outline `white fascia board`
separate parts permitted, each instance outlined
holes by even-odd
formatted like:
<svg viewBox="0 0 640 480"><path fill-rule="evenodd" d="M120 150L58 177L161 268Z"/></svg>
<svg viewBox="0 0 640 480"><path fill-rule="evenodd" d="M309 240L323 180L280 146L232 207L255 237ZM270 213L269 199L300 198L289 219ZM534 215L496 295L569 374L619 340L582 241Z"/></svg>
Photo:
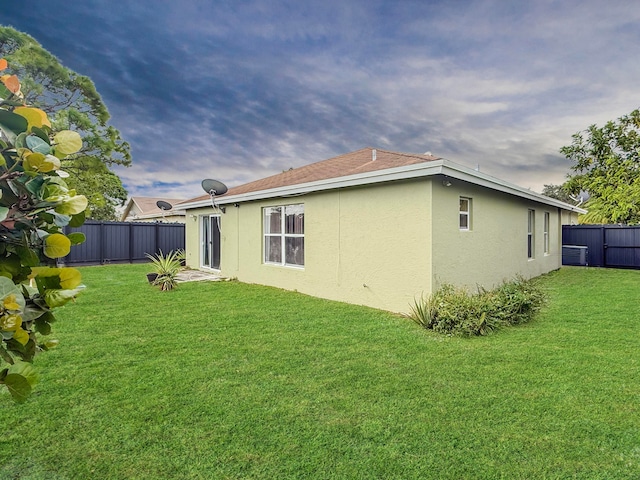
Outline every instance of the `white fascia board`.
<svg viewBox="0 0 640 480"><path fill-rule="evenodd" d="M375 171L287 186L235 195L226 195L215 199L217 205L224 205L273 198L292 197L320 191L381 183L400 180L413 179L441 174L446 176L532 200L538 202L581 213L587 213L582 209L542 195L446 160L441 159L423 163ZM211 200L208 199L181 205L184 210L211 206Z"/></svg>
<svg viewBox="0 0 640 480"><path fill-rule="evenodd" d="M138 215L134 218L139 219L148 219L161 218L173 216L186 216L186 211L183 209L173 211L169 210L164 213L164 215L161 213L153 213L141 215Z"/></svg>
<svg viewBox="0 0 640 480"><path fill-rule="evenodd" d="M449 177L454 178L485 187L531 200L582 214L588 213L587 211L581 208L535 192L499 179L494 177L447 160L443 160L445 165L443 174Z"/></svg>

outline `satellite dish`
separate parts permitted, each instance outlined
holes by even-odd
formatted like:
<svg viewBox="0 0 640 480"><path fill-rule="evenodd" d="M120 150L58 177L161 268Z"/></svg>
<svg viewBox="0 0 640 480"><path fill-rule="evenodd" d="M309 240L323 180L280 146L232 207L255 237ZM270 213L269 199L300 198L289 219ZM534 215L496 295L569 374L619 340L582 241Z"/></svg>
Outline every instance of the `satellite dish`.
<svg viewBox="0 0 640 480"><path fill-rule="evenodd" d="M160 200L156 202L157 207L164 211L170 210L172 209L172 205L168 202Z"/></svg>
<svg viewBox="0 0 640 480"><path fill-rule="evenodd" d="M582 202L585 202L589 200L590 199L590 195L587 191L581 190L579 194L579 197Z"/></svg>
<svg viewBox="0 0 640 480"><path fill-rule="evenodd" d="M204 191L213 196L225 194L228 190L226 185L219 181L212 179L204 179L201 184Z"/></svg>
<svg viewBox="0 0 640 480"><path fill-rule="evenodd" d="M577 196L570 195L570 197L573 201L577 202L577 206L579 206L590 199L590 195L587 191L581 190Z"/></svg>

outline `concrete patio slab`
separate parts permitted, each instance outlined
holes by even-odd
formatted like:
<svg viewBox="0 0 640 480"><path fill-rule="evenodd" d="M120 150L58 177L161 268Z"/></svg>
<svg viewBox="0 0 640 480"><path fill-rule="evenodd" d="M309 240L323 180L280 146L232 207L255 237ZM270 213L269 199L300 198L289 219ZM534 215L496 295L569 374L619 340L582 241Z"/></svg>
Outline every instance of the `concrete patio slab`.
<svg viewBox="0 0 640 480"><path fill-rule="evenodd" d="M226 280L226 278L211 272L205 272L203 271L186 269L181 271L176 278L177 282L207 281L222 281Z"/></svg>

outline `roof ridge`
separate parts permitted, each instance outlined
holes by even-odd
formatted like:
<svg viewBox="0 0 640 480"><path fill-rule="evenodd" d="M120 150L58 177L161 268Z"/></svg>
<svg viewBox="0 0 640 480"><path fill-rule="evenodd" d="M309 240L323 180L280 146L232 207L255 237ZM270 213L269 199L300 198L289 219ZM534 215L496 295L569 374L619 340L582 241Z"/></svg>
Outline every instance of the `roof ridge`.
<svg viewBox="0 0 640 480"><path fill-rule="evenodd" d="M231 187L225 195L233 195L250 191L265 190L285 186L305 183L352 175L356 175L366 172L396 167L403 165L434 161L440 158L432 155L399 152L371 147L369 146L353 151L340 154L326 159L320 160L293 168L242 184L237 186ZM374 160L373 151L380 152ZM192 202L196 199L188 199L186 203ZM207 199L202 194L198 199Z"/></svg>
<svg viewBox="0 0 640 480"><path fill-rule="evenodd" d="M441 157L437 157L432 154L425 153L423 154L417 153L399 152L382 149L377 148L377 151L408 157L415 158L419 158L424 159L424 157L429 157L435 160L440 159L441 159Z"/></svg>

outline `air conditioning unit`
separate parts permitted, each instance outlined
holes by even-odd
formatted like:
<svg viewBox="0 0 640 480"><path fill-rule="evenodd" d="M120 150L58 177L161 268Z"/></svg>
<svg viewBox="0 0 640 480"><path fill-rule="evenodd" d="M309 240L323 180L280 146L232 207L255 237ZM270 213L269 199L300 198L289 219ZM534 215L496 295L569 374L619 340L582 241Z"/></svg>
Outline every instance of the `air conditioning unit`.
<svg viewBox="0 0 640 480"><path fill-rule="evenodd" d="M566 245L562 245L562 265L583 266L588 266L588 246Z"/></svg>

